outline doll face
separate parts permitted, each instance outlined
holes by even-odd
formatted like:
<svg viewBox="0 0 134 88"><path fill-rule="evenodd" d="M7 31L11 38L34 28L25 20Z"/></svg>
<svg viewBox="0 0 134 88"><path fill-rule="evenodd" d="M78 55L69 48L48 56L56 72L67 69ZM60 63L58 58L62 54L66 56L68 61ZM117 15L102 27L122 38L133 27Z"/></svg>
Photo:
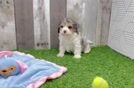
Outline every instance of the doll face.
<svg viewBox="0 0 134 88"><path fill-rule="evenodd" d="M1 75L5 77L11 76L16 70L16 66L10 66L10 67L6 69L0 70L0 75Z"/></svg>

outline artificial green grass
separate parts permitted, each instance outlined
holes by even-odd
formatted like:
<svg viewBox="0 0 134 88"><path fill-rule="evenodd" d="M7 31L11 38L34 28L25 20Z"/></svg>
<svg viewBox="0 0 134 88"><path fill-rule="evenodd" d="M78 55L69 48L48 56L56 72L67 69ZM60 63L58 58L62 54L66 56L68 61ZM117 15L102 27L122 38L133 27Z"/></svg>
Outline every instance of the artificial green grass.
<svg viewBox="0 0 134 88"><path fill-rule="evenodd" d="M82 54L82 58L80 60L76 59L74 59L72 54L64 54L66 55L62 58L55 57L57 56L58 50L54 49L50 50L19 50L27 53L29 53L33 55L38 58L47 60L66 67L68 68L67 74L66 72L64 75L57 79L50 81L49 81L44 85L40 88L92 88L91 85L94 78L94 77L98 76L102 77L107 80L109 84L109 88L134 88L134 60L132 60L114 51L108 47L106 46L102 47L99 47L93 48L91 52L88 54Z"/></svg>

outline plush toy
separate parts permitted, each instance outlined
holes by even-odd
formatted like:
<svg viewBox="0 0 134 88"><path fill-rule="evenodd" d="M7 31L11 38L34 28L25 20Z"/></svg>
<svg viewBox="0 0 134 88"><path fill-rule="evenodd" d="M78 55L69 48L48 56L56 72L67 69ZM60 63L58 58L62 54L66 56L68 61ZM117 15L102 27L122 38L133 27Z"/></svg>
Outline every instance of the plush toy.
<svg viewBox="0 0 134 88"><path fill-rule="evenodd" d="M1 59L0 62L0 76L4 77L5 78L10 77L8 76L16 75L22 72L21 71L21 70L18 63L16 63L18 62L12 59Z"/></svg>

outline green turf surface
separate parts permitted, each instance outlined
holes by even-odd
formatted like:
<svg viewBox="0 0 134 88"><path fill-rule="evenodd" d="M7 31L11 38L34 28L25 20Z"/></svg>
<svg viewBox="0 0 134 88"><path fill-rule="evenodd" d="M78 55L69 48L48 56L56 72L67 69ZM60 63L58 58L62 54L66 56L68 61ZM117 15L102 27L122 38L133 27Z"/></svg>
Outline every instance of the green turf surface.
<svg viewBox="0 0 134 88"><path fill-rule="evenodd" d="M29 53L33 55L38 58L47 60L66 67L68 68L68 72L59 78L51 81L49 81L44 85L40 88L92 88L91 85L94 77L99 76L100 76L107 80L109 84L110 87L108 88L134 88L134 60L132 60L114 51L108 47L106 46L103 47L99 47L93 48L91 52L88 54L82 54L82 58L80 60L76 59L74 59L72 54L64 54L66 55L62 58L55 57L57 56L58 50L54 49L50 50L19 50L27 53Z"/></svg>

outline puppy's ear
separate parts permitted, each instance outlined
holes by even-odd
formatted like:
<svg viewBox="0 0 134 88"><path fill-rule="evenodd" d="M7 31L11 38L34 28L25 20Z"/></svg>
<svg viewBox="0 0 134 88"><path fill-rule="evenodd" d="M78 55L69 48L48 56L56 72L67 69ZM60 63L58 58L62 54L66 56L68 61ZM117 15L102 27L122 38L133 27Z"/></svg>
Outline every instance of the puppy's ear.
<svg viewBox="0 0 134 88"><path fill-rule="evenodd" d="M61 28L61 24L59 24L58 27L58 33L60 33Z"/></svg>
<svg viewBox="0 0 134 88"><path fill-rule="evenodd" d="M58 33L60 33L60 27L58 27Z"/></svg>
<svg viewBox="0 0 134 88"><path fill-rule="evenodd" d="M78 25L79 24L75 23L73 25L74 33L75 31L78 35Z"/></svg>

